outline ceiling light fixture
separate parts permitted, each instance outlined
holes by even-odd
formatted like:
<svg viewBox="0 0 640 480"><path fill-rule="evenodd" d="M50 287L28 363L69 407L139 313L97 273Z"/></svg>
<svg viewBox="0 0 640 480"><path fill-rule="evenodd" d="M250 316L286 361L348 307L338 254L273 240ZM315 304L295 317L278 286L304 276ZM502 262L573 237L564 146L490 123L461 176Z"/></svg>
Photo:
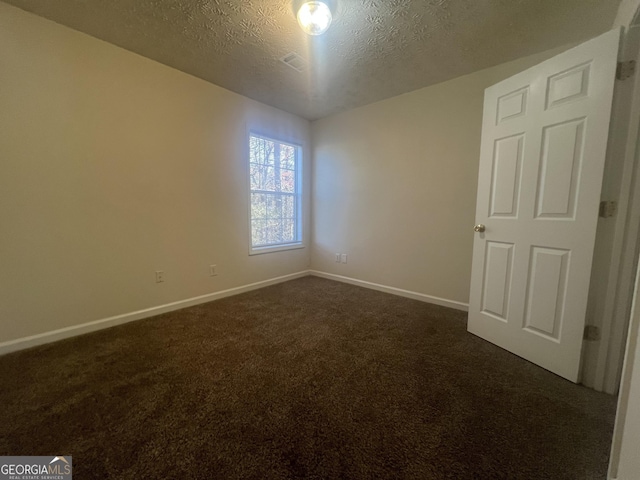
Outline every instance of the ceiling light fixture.
<svg viewBox="0 0 640 480"><path fill-rule="evenodd" d="M299 23L302 29L309 35L320 35L328 29L332 20L332 15L330 9L324 2L318 1L308 1L301 6L298 12L297 17Z"/></svg>

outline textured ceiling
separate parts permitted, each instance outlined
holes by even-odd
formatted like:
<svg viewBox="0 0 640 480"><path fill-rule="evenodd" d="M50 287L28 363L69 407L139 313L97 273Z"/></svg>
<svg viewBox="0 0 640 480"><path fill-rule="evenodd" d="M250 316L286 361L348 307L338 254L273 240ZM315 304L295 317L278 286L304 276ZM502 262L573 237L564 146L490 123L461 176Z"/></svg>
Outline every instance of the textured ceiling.
<svg viewBox="0 0 640 480"><path fill-rule="evenodd" d="M332 0L334 20L328 32L320 37L309 37L299 29L295 16L295 0L6 0L6 2L109 42L249 97L312 120L453 78L474 71L558 46L587 39L610 29L620 0ZM280 62L279 57L295 51L308 61L306 71L299 72Z"/></svg>

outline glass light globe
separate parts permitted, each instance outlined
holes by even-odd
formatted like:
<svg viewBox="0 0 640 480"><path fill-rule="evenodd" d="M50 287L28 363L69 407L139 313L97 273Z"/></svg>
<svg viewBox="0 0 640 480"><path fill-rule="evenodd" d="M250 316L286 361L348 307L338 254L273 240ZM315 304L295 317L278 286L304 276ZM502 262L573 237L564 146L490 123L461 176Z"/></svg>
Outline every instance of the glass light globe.
<svg viewBox="0 0 640 480"><path fill-rule="evenodd" d="M309 35L319 35L325 32L330 26L332 19L331 11L327 5L320 1L308 1L301 6L298 12L297 17L299 23L302 29Z"/></svg>

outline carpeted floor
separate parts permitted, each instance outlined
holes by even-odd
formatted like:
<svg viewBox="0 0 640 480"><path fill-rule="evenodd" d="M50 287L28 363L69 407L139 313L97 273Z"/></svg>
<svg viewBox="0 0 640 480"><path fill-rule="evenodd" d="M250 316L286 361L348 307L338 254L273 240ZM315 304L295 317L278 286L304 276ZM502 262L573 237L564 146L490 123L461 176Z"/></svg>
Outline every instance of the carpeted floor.
<svg viewBox="0 0 640 480"><path fill-rule="evenodd" d="M0 455L73 455L74 479L227 479L353 478L561 480L605 478L616 400L566 381L465 332L466 313L313 277L302 279L21 352L0 357Z"/></svg>

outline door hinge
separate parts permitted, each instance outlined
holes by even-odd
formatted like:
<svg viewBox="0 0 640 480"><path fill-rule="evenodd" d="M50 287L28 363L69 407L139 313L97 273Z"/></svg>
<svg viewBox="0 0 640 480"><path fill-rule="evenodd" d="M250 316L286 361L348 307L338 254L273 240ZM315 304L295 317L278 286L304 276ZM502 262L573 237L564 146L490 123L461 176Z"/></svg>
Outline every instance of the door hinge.
<svg viewBox="0 0 640 480"><path fill-rule="evenodd" d="M600 340L600 332L599 327L590 325L586 325L584 329L584 337L583 335L584 340L591 341L596 341Z"/></svg>
<svg viewBox="0 0 640 480"><path fill-rule="evenodd" d="M624 80L633 76L635 72L636 64L636 60L630 60L617 63L616 77L619 80Z"/></svg>
<svg viewBox="0 0 640 480"><path fill-rule="evenodd" d="M599 208L599 216L603 218L607 218L615 216L617 212L617 201L601 201Z"/></svg>

